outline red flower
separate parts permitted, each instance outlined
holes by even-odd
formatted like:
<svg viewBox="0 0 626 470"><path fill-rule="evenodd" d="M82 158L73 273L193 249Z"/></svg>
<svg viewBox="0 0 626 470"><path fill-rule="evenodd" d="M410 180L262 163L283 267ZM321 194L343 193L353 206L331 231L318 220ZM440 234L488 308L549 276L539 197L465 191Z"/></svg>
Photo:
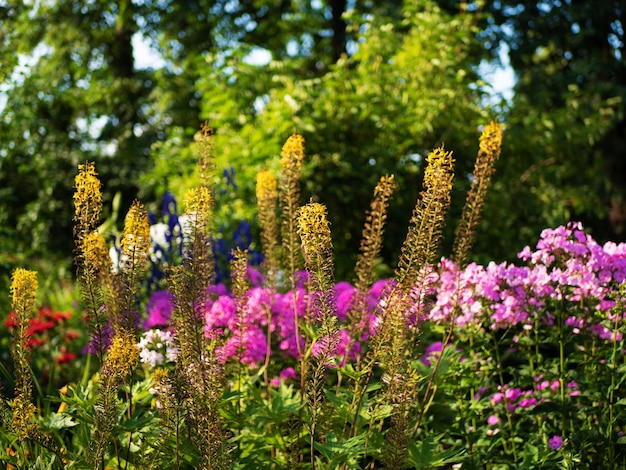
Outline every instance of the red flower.
<svg viewBox="0 0 626 470"><path fill-rule="evenodd" d="M60 322L68 320L71 318L71 313L67 312L55 312L53 316L53 320Z"/></svg>
<svg viewBox="0 0 626 470"><path fill-rule="evenodd" d="M65 341L70 341L74 339L78 338L79 335L77 331L71 330L66 332L65 333L64 335Z"/></svg>
<svg viewBox="0 0 626 470"><path fill-rule="evenodd" d="M29 338L27 342L27 347L31 348L43 345L45 343L42 339L38 338Z"/></svg>
<svg viewBox="0 0 626 470"><path fill-rule="evenodd" d="M7 319L4 324L5 324L6 327L11 328L11 329L16 327L16 317L14 312L10 312Z"/></svg>
<svg viewBox="0 0 626 470"><path fill-rule="evenodd" d="M37 317L36 317L31 320L29 324L28 335L32 335L44 332L55 327L55 323L51 321L44 321Z"/></svg>
<svg viewBox="0 0 626 470"><path fill-rule="evenodd" d="M55 328L58 324L71 318L71 313L56 312L48 307L43 307L38 312L36 317L32 318L29 322L27 333L28 338L27 346L31 348L43 345L47 340L43 335L49 330ZM14 312L10 312L7 319L4 323L7 328L14 329L17 325L17 319ZM69 341L78 337L78 333L73 331L64 333L65 340Z"/></svg>
<svg viewBox="0 0 626 470"><path fill-rule="evenodd" d="M58 355L55 359L57 363L58 364L62 364L71 362L76 359L76 353L71 352L67 352L67 350L65 346L61 346L60 348L61 354Z"/></svg>

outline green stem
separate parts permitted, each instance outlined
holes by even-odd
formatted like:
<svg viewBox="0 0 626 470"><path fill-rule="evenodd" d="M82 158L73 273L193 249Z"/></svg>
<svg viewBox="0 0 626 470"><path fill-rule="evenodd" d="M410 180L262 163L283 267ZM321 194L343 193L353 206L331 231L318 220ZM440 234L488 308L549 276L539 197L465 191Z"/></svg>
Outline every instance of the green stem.
<svg viewBox="0 0 626 470"><path fill-rule="evenodd" d="M559 379L560 387L561 409L561 434L562 436L566 435L566 426L567 414L565 402L565 364L564 351L563 328L563 317L562 312L564 311L564 307L562 307L557 315L557 325L559 349Z"/></svg>
<svg viewBox="0 0 626 470"><path fill-rule="evenodd" d="M508 399L504 393L505 412L510 435L511 449L513 456L513 460L516 464L518 461L517 454L517 450L514 437L515 433L513 427L512 416L508 406ZM494 343L494 347L496 359L496 366L501 388L504 390L504 380L502 372L502 365L498 341L495 335L495 332L492 332L492 338ZM505 438L502 440L505 452L508 452Z"/></svg>
<svg viewBox="0 0 626 470"><path fill-rule="evenodd" d="M613 345L610 368L611 372L611 384L609 390L609 401L608 405L609 411L609 420L607 434L609 442L609 465L613 464L615 453L613 434L614 434L614 393L616 385L617 361L617 345L618 323L618 316L616 311L613 328L613 336L612 341Z"/></svg>

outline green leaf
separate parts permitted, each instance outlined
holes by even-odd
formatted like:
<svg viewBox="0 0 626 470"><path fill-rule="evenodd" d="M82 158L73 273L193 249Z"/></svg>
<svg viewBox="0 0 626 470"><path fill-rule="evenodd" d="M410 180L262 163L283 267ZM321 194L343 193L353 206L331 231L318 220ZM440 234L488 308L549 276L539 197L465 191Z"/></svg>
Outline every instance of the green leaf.
<svg viewBox="0 0 626 470"><path fill-rule="evenodd" d="M416 469L423 469L441 467L445 465L461 462L461 457L465 454L465 449L450 449L439 452L436 451L441 447L433 436L428 436L420 443L414 442L410 443L408 450L408 459L410 464ZM440 435L438 439L442 437Z"/></svg>
<svg viewBox="0 0 626 470"><path fill-rule="evenodd" d="M47 429L54 430L69 428L77 425L78 423L72 420L71 416L65 413L52 413L45 417L42 421L42 426Z"/></svg>

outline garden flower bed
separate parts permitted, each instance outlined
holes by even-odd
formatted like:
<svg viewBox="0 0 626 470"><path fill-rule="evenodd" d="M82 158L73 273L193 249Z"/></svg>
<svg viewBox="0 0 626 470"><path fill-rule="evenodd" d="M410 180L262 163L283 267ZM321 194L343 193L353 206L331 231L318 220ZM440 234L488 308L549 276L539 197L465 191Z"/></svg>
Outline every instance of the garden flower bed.
<svg viewBox="0 0 626 470"><path fill-rule="evenodd" d="M162 221L151 219L138 201L130 210L119 246L110 247L96 230L101 204L95 166L83 164L76 179L76 228L78 277L82 294L79 316L35 309L36 273L19 269L12 275L13 311L5 324L10 333L13 369L2 368L8 384L2 410L0 460L16 468L458 468L626 468L624 428L624 299L626 295L626 244L597 244L578 222L543 231L535 248L523 247L517 264L464 262L501 138L498 126L490 125L483 132L473 187L451 258L435 258L453 174L451 154L439 148L429 155L423 191L416 207L394 277L375 280L373 270L383 231L386 207L394 187L393 177L383 177L375 190L353 282L334 281L329 227L324 205L312 202L300 208L297 182L303 153L302 138L293 135L284 146L280 178L260 173L257 188L264 254L251 253L249 228L241 224L227 257L230 272L219 271L211 231L211 186L199 186L188 196L186 213L178 217L175 201L168 194ZM90 325L90 339L80 337L77 326L85 317ZM200 171L206 171L209 154L201 150Z"/></svg>

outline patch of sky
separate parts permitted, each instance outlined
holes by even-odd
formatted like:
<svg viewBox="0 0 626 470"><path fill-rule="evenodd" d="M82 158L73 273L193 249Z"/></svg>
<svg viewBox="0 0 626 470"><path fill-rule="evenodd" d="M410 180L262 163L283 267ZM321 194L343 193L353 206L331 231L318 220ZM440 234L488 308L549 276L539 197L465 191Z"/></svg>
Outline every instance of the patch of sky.
<svg viewBox="0 0 626 470"><path fill-rule="evenodd" d="M499 50L499 56L497 60L489 61L483 61L478 68L479 75L486 84L483 89L488 95L487 104L497 104L503 100L510 104L514 94L513 90L516 82L516 77L509 60L509 50L505 43L501 43Z"/></svg>
<svg viewBox="0 0 626 470"><path fill-rule="evenodd" d="M149 40L139 33L135 33L132 38L133 56L135 69L151 69L149 68L158 69L164 67L166 63L163 57L159 52L159 51L152 47Z"/></svg>

